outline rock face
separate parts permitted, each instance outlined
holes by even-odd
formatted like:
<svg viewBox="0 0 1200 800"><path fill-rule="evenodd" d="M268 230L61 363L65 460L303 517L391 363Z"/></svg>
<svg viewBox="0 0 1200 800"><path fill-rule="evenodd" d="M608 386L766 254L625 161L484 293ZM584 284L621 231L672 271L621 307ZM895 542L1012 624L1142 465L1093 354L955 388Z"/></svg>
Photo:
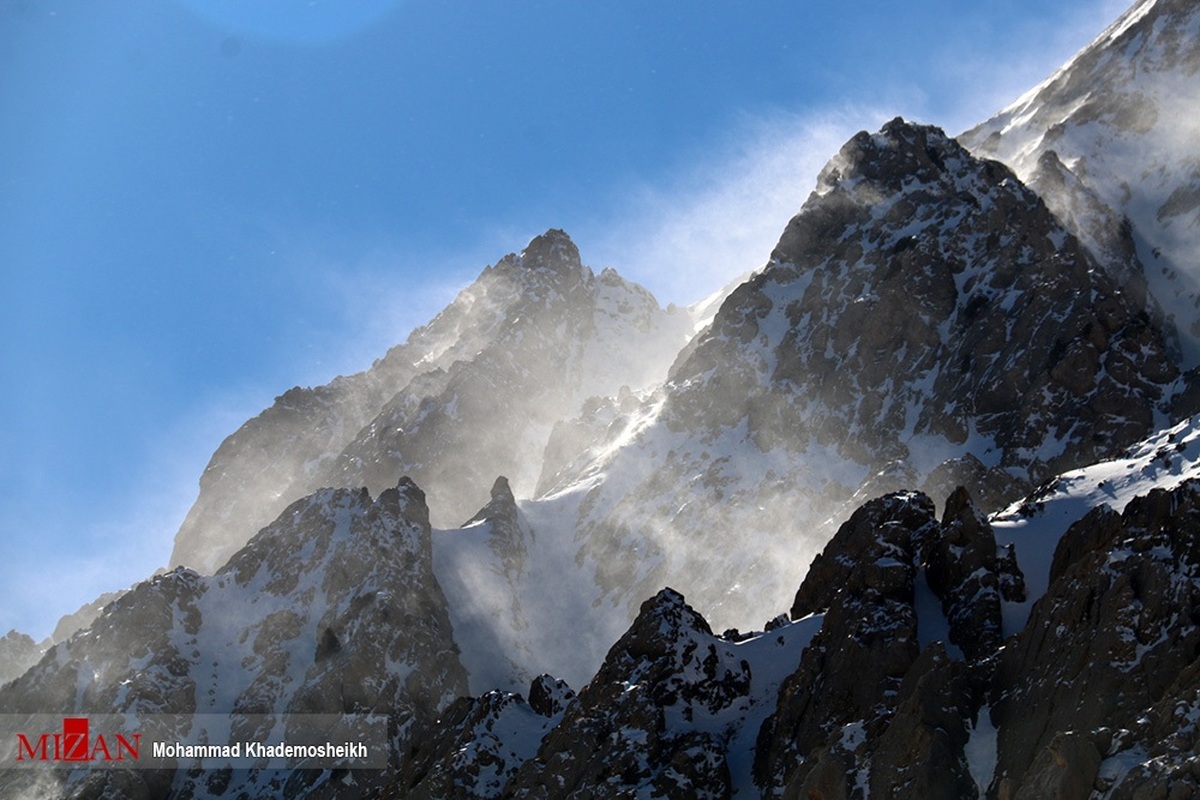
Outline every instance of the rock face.
<svg viewBox="0 0 1200 800"><path fill-rule="evenodd" d="M982 701L981 673L1001 642L1000 585L1019 585L1013 566L997 558L993 532L961 489L947 501L944 520L937 522L932 501L922 494L893 494L867 503L851 516L814 564L796 595L792 617L823 614L822 627L781 689L775 714L762 727L756 759L756 782L766 793L792 797L973 797L976 788L965 753L972 721Z"/></svg>
<svg viewBox="0 0 1200 800"><path fill-rule="evenodd" d="M713 635L706 621L669 588L649 600L580 695L563 704L531 700L553 693L534 684L529 705L520 696L495 693L460 702L431 729L421 768L390 787L395 796L483 797L740 796L855 798L1009 798L1189 796L1200 788L1194 776L1200 640L1200 482L1187 480L1130 502L1121 514L1102 506L1075 521L1060 537L1052 559L1026 558L1026 568L1045 570L1046 590L1036 600L1027 624L1006 630L1007 608L1024 603L1023 578L1011 548L997 547L994 530L961 489L948 498L940 521L931 500L920 493L896 493L867 502L840 528L797 591L792 622L773 621L764 633Z"/></svg>
<svg viewBox="0 0 1200 800"><path fill-rule="evenodd" d="M1194 146L1200 132L1195 110L1200 104L1200 10L1188 0L1141 0L1059 71L991 119L962 135L963 142L975 153L1004 161L1044 197L1048 205L1097 256L1099 263L1123 282L1147 283L1183 346L1185 368L1200 362L1200 326L1197 315L1197 266L1200 262L1200 160Z"/></svg>
<svg viewBox="0 0 1200 800"><path fill-rule="evenodd" d="M729 296L713 327L671 373L680 389L668 399L667 418L673 425L714 427L746 421L748 435L765 450L814 444L875 471L895 459L910 463L921 481L946 459L973 456L986 465L1037 482L1068 467L1088 463L1130 445L1151 429L1151 411L1175 373L1160 336L1142 309L1095 269L1096 265L1033 194L1000 164L976 160L936 129L894 120L875 135L856 135L821 173L816 191L784 233L765 271Z"/></svg>
<svg viewBox="0 0 1200 800"><path fill-rule="evenodd" d="M623 384L638 388L661 380L671 359L691 332L692 319L683 311L664 311L647 291L607 269L597 274L581 263L578 249L564 232L554 229L534 239L520 255L510 255L488 268L438 316L366 371L315 389L294 388L228 438L217 451L201 479L201 494L177 535L171 562L211 573L290 502L323 486L365 486L378 493L405 474L429 489L429 506L438 525L456 524L471 515L470 499L482 496L496 475L505 474L528 493L536 482L546 441L555 422L575 414L586 397L615 394Z"/></svg>
<svg viewBox="0 0 1200 800"><path fill-rule="evenodd" d="M610 650L603 665L577 697L561 682L544 675L532 681L527 704L520 695L490 693L477 699L459 701L428 734L411 770L400 775L390 789L394 797L601 797L624 796L669 797L728 797L731 793L756 794L751 779L752 750L759 726L772 707L781 682L816 629L812 623L775 622L768 636L714 635L705 620L675 591L666 588L644 603L634 623Z"/></svg>
<svg viewBox="0 0 1200 800"><path fill-rule="evenodd" d="M505 789L508 797L559 797L581 793L596 796L648 793L653 796L725 797L730 793L730 776L719 738L705 728L707 722L736 710L749 697L750 665L729 646L717 642L706 622L675 592L667 588L645 603L630 630L614 645L599 672L564 713L562 721L545 737L536 757L521 767Z"/></svg>
<svg viewBox="0 0 1200 800"><path fill-rule="evenodd" d="M518 694L492 691L477 698L459 698L427 735L419 738L400 774L385 796L399 798L498 798L506 784L520 766L534 756L547 731L560 721L565 707L576 694L563 682L544 674L535 679L529 689L529 701Z"/></svg>
<svg viewBox="0 0 1200 800"><path fill-rule="evenodd" d="M374 499L364 490L324 490L294 503L210 578L181 567L137 586L109 606L87 630L54 647L36 667L0 690L0 706L6 713L231 714L385 713L399 753L416 729L428 724L457 696L467 694L466 675L458 660L445 599L433 574L428 511L422 491L406 479ZM146 772L112 773L152 797L169 790L179 796L275 795L280 791L271 772L225 775ZM92 772L82 797L100 797L105 789L104 772ZM8 773L15 782L29 773ZM80 791L71 783L63 792Z"/></svg>
<svg viewBox="0 0 1200 800"><path fill-rule="evenodd" d="M1191 480L1172 490L1157 489L1130 503L1121 514L1101 506L1069 527L1055 551L1048 592L1035 605L1025 629L1000 655L992 691L992 720L999 731L995 789L1000 797L1043 797L1051 787L1061 795L1085 797L1095 788L1119 797L1149 796L1150 787L1189 787L1187 794L1200 790L1192 765L1196 743L1195 727L1180 723L1194 709L1198 690L1196 661L1200 642L1200 484ZM1122 765L1125 775L1100 765Z"/></svg>
<svg viewBox="0 0 1200 800"><path fill-rule="evenodd" d="M32 638L15 630L11 630L4 637L0 637L0 685L19 677L41 657L41 649Z"/></svg>

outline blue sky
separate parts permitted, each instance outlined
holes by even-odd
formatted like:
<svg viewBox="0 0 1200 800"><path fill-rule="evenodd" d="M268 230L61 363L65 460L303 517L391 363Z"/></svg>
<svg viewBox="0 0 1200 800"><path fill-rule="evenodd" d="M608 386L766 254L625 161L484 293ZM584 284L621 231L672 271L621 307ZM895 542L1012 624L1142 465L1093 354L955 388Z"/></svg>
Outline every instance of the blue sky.
<svg viewBox="0 0 1200 800"><path fill-rule="evenodd" d="M174 532L196 493L198 475L222 438L292 385L314 385L363 368L431 316L483 268L551 226L567 229L592 267L612 267L650 287L662 302L690 303L764 261L782 227L810 191L816 171L849 135L899 114L957 132L985 118L1051 72L1124 9L1112 0L956 2L919 0L898 6L857 2L416 2L401 0L0 0L0 553L0 635L13 626L43 637L57 618L106 589L128 586L166 561Z"/></svg>

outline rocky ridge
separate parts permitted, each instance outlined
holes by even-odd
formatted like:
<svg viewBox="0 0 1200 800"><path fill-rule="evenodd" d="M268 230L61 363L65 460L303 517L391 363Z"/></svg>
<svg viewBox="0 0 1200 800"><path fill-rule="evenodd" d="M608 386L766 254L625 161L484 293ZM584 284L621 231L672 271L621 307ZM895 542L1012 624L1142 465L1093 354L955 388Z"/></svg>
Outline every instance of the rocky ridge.
<svg viewBox="0 0 1200 800"><path fill-rule="evenodd" d="M1195 565L1200 483L1186 478L1129 502L1121 512L1099 505L1057 537L1051 560L997 546L994 530L962 489L953 494L940 521L930 497L912 492L887 495L864 504L841 526L798 589L790 620L775 620L761 633L714 635L705 620L671 589L648 600L591 681L563 710L524 727L490 725L484 757L474 762L463 739L452 768L444 764L422 775L444 797L739 797L943 798L1138 797L1196 792L1195 770L1198 632L1200 576ZM459 703L463 710L513 706L532 718L520 696L492 696ZM461 736L469 716L459 711L437 723L434 739ZM446 783L448 774L478 774L490 769L488 786ZM1013 627L1004 607L1032 603L1029 620ZM1025 571L1044 592L1026 596ZM1030 506L1014 506L1009 513L1043 514ZM501 768L490 754L505 751Z"/></svg>

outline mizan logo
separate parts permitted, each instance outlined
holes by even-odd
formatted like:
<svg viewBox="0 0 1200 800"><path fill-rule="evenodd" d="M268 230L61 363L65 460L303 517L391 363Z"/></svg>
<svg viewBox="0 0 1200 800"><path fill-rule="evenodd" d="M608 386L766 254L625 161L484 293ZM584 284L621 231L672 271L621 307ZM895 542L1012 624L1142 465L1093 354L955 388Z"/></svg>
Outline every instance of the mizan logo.
<svg viewBox="0 0 1200 800"><path fill-rule="evenodd" d="M90 734L88 718L62 718L62 733L44 733L32 739L22 733L17 733L17 762L29 761L88 762L107 762L136 761L139 756L141 734Z"/></svg>

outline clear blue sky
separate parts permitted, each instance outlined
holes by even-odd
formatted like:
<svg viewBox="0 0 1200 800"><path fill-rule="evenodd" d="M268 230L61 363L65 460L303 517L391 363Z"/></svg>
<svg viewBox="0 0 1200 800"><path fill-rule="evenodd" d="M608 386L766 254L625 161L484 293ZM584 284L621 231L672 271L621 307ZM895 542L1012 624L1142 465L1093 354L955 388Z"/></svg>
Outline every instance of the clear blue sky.
<svg viewBox="0 0 1200 800"><path fill-rule="evenodd" d="M611 266L650 287L662 301L691 302L765 259L777 234L811 189L816 170L848 135L898 114L957 132L989 115L1048 74L1124 9L1112 0L869 3L855 2L409 2L399 0L0 0L0 553L0 634L14 626L43 637L57 618L106 589L127 586L167 561L172 536L195 495L198 475L222 438L292 385L315 385L363 368L428 318L484 267L550 226L566 228L594 267Z"/></svg>

